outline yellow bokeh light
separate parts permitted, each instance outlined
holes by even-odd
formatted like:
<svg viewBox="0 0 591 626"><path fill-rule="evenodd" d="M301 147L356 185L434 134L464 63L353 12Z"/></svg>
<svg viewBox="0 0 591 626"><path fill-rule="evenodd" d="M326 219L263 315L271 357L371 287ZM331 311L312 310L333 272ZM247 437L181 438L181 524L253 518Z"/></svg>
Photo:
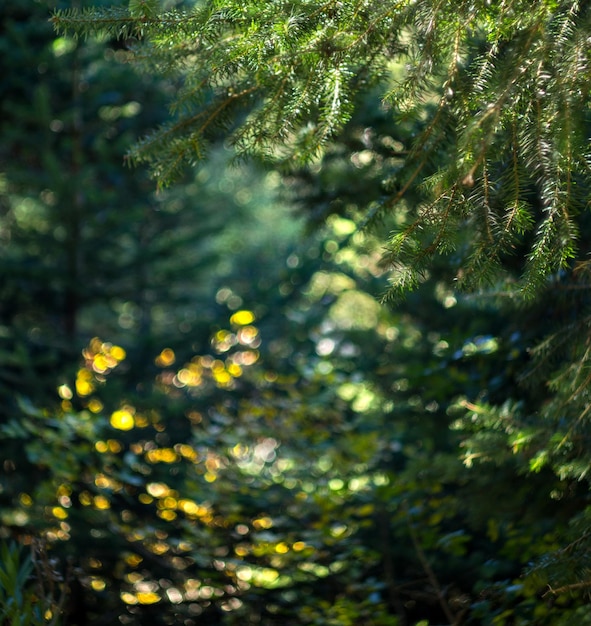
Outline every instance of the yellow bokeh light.
<svg viewBox="0 0 591 626"><path fill-rule="evenodd" d="M120 595L121 600L126 604L130 605L134 605L138 603L138 599L133 594L126 592L121 592Z"/></svg>
<svg viewBox="0 0 591 626"><path fill-rule="evenodd" d="M129 410L122 409L116 411L111 415L110 422L113 427L120 430L126 431L131 430L134 426L134 419L132 415Z"/></svg>
<svg viewBox="0 0 591 626"><path fill-rule="evenodd" d="M95 476L94 482L96 486L101 489L107 489L120 490L120 484L116 481L101 473L100 473Z"/></svg>
<svg viewBox="0 0 591 626"><path fill-rule="evenodd" d="M94 358L92 363L92 367L95 372L99 373L104 373L111 368L114 364L113 360L108 358L105 354L97 354Z"/></svg>
<svg viewBox="0 0 591 626"><path fill-rule="evenodd" d="M203 523L208 525L212 525L214 518L210 513L204 513L199 516L199 518Z"/></svg>
<svg viewBox="0 0 591 626"><path fill-rule="evenodd" d="M228 337L232 335L232 333L226 330L220 330L215 333L214 338L215 342L221 342L226 341Z"/></svg>
<svg viewBox="0 0 591 626"><path fill-rule="evenodd" d="M147 605L156 603L160 601L161 599L159 595L153 592L138 592L136 596L137 597L137 601L141 604Z"/></svg>
<svg viewBox="0 0 591 626"><path fill-rule="evenodd" d="M154 554L160 555L164 554L170 550L170 546L163 542L156 542L152 543L145 546Z"/></svg>
<svg viewBox="0 0 591 626"><path fill-rule="evenodd" d="M248 310L238 310L231 316L230 321L231 323L236 325L243 326L250 324L255 321L255 316L253 312Z"/></svg>
<svg viewBox="0 0 591 626"><path fill-rule="evenodd" d="M174 449L170 448L160 448L162 449L149 450L145 456L147 461L151 463L163 462L164 463L172 463L176 462L180 460L179 456Z"/></svg>
<svg viewBox="0 0 591 626"><path fill-rule="evenodd" d="M242 374L242 370L241 366L233 362L228 362L226 366L226 370L227 370L229 374L235 378L240 377Z"/></svg>
<svg viewBox="0 0 591 626"><path fill-rule="evenodd" d="M166 509L167 510L162 510L157 512L157 514L160 518L165 520L166 521L171 521L177 518L177 513L174 511Z"/></svg>
<svg viewBox="0 0 591 626"><path fill-rule="evenodd" d="M134 417L135 426L140 428L144 428L148 426L150 422L146 416L140 414L136 414Z"/></svg>
<svg viewBox="0 0 591 626"><path fill-rule="evenodd" d="M92 398L88 403L88 409L93 413L98 413L102 410L104 405L101 401L96 398Z"/></svg>
<svg viewBox="0 0 591 626"><path fill-rule="evenodd" d="M249 451L249 447L245 444L241 443L237 443L231 450L232 455L236 458L241 458L245 457L248 453Z"/></svg>
<svg viewBox="0 0 591 626"><path fill-rule="evenodd" d="M160 367L167 367L173 364L176 360L176 356L173 350L169 348L164 348L161 352L155 359L155 363Z"/></svg>
<svg viewBox="0 0 591 626"><path fill-rule="evenodd" d="M289 552L289 547L286 543L282 542L279 542L275 547L275 551L279 554L285 554Z"/></svg>
<svg viewBox="0 0 591 626"><path fill-rule="evenodd" d="M166 508L169 509L173 509L177 507L177 502L176 498L170 496L166 496L162 501L162 505Z"/></svg>
<svg viewBox="0 0 591 626"><path fill-rule="evenodd" d="M100 591L104 590L106 586L106 582L102 579L98 578L95 578L91 580L91 586L94 590L99 591Z"/></svg>
<svg viewBox="0 0 591 626"><path fill-rule="evenodd" d="M218 384L222 386L229 384L232 380L232 376L225 370L221 370L217 369L212 372L213 377Z"/></svg>
<svg viewBox="0 0 591 626"><path fill-rule="evenodd" d="M133 584L143 581L144 575L138 572L129 572L125 577L125 579L129 582Z"/></svg>
<svg viewBox="0 0 591 626"><path fill-rule="evenodd" d="M98 495L94 497L94 507L100 510L106 510L110 508L110 503L108 499L104 496L100 495Z"/></svg>
<svg viewBox="0 0 591 626"><path fill-rule="evenodd" d="M102 342L98 337L94 337L89 343L82 353L86 361L86 374L81 374L82 369L77 380L77 392L79 386L84 392L84 383L92 384L92 370L98 374L104 374L108 373L120 363L126 356L126 352L122 347L113 345L107 342ZM86 392L79 395L88 395Z"/></svg>
<svg viewBox="0 0 591 626"><path fill-rule="evenodd" d="M83 506L88 506L92 504L93 503L93 499L91 494L87 491L82 491L78 497L78 498L80 502Z"/></svg>
<svg viewBox="0 0 591 626"><path fill-rule="evenodd" d="M192 424L196 425L201 423L203 419L203 418L202 414L197 411L193 410L190 411L186 413L186 417L190 420Z"/></svg>
<svg viewBox="0 0 591 626"><path fill-rule="evenodd" d="M27 507L32 506L33 502L33 501L30 495L26 493L21 493L19 496L19 500L22 505Z"/></svg>
<svg viewBox="0 0 591 626"><path fill-rule="evenodd" d="M225 352L229 350L236 342L236 338L234 334L227 330L220 330L215 333L213 341L214 346L218 352Z"/></svg>
<svg viewBox="0 0 591 626"><path fill-rule="evenodd" d="M108 444L106 442L102 441L97 441L95 444L95 448L99 453L103 453L107 452L108 448Z"/></svg>
<svg viewBox="0 0 591 626"><path fill-rule="evenodd" d="M83 397L91 394L94 390L93 380L92 375L93 374L86 369L82 368L78 371L75 383L76 391L79 396Z"/></svg>
<svg viewBox="0 0 591 626"><path fill-rule="evenodd" d="M192 461L196 461L198 458L198 453L194 450L192 446L185 444L175 444L174 448L181 456Z"/></svg>
<svg viewBox="0 0 591 626"><path fill-rule="evenodd" d="M197 517L206 523L210 522L213 518L207 505L200 505L191 500L183 499L178 502L177 508L185 513L188 517Z"/></svg>
<svg viewBox="0 0 591 626"><path fill-rule="evenodd" d="M197 516L200 508L198 504L193 501L185 499L183 499L178 502L178 508L188 515Z"/></svg>
<svg viewBox="0 0 591 626"><path fill-rule="evenodd" d="M223 362L219 359L215 359L211 364L211 370L214 372L224 371L225 370L225 366Z"/></svg>
<svg viewBox="0 0 591 626"><path fill-rule="evenodd" d="M305 549L306 547L306 543L302 541L297 541L299 542L295 542L292 546L292 549L297 552L299 552Z"/></svg>
<svg viewBox="0 0 591 626"><path fill-rule="evenodd" d="M61 507L54 507L53 506L52 511L53 516L59 519L63 520L67 518L68 514L66 510Z"/></svg>
<svg viewBox="0 0 591 626"><path fill-rule="evenodd" d="M107 443L109 450L113 453L117 453L121 451L123 446L122 445L118 440L110 439L107 442Z"/></svg>
<svg viewBox="0 0 591 626"><path fill-rule="evenodd" d="M265 516L254 520L252 524L254 528L258 530L271 528L273 525L273 521L269 516Z"/></svg>
<svg viewBox="0 0 591 626"><path fill-rule="evenodd" d="M277 570L270 568L264 568L260 570L253 570L251 574L251 581L255 586L268 587L273 587L279 578L279 573Z"/></svg>
<svg viewBox="0 0 591 626"><path fill-rule="evenodd" d="M143 561L142 557L136 554L129 554L125 559L126 563L132 567L136 567Z"/></svg>
<svg viewBox="0 0 591 626"><path fill-rule="evenodd" d="M111 347L110 351L109 351L111 356L116 360L120 362L126 358L126 351L121 347L115 345Z"/></svg>

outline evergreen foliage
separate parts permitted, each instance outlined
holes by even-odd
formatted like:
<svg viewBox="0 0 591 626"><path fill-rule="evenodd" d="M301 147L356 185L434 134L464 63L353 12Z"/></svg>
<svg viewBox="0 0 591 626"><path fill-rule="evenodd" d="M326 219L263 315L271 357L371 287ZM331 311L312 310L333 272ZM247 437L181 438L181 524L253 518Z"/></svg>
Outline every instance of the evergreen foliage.
<svg viewBox="0 0 591 626"><path fill-rule="evenodd" d="M85 35L99 30L112 36L139 37L134 54L150 68L177 75L183 82L172 101L173 119L137 143L130 155L137 161L149 161L161 185L169 184L185 166L204 159L209 141L221 131L229 136L240 154L257 155L278 163L313 161L349 120L361 94L378 84L384 106L392 109L392 124L418 121L418 133L404 146L399 166L387 173L381 210L386 212L406 198L411 187L421 187L421 201L407 204L407 218L390 237L385 261L394 268L392 294L418 286L434 255L453 252L459 256L458 282L474 288L511 280L512 288L531 297L550 275L569 267L577 256L580 212L585 208L588 182L588 86L591 75L586 47L591 15L586 3L539 0L533 2L375 2L360 0L352 2L199 2L188 8L158 12L156 2L131 3L130 9L56 12L53 20L59 30ZM504 268L518 250L517 270L506 275Z"/></svg>
<svg viewBox="0 0 591 626"><path fill-rule="evenodd" d="M0 249L0 395L3 399L1 413L11 414L17 392L26 395L34 388L37 398L51 400L63 374L61 363L66 359L75 364L82 344L98 333L118 342L123 332L136 367L141 367L152 342L162 343L183 324L188 328L199 324L194 315L194 301L206 297L210 289L200 278L218 259L209 236L221 229L227 217L215 207L203 210L197 223L183 211L184 206L196 204L194 191L179 188L158 196L147 173L122 167L125 153L133 139L166 116L165 95L171 84L161 78L138 77L130 65L130 54L118 42L81 44L69 38L55 37L47 18L53 4L10 2L3 7L2 44L7 67L3 81L0 160L2 170L0 231L3 244Z"/></svg>

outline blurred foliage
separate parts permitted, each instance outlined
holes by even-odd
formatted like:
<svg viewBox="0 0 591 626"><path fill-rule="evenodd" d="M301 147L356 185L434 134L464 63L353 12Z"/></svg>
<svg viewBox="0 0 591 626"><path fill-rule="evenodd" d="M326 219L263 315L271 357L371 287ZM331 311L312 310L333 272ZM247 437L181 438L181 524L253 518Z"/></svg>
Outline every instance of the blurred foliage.
<svg viewBox="0 0 591 626"><path fill-rule="evenodd" d="M123 155L133 140L166 118L165 100L177 87L174 77L135 73L126 41L55 37L46 19L56 2L10 0L4 8L0 43L6 61L0 158L0 538L4 541L0 576L0 606L28 623L62 622L76 626L185 624L291 626L565 625L588 623L589 541L585 267L552 278L535 299L517 305L502 293L458 294L452 287L458 259L438 259L408 299L389 308L378 303L389 286L381 264L383 233L405 221L405 207L387 217L376 211L386 181L400 166L400 155L421 129L421 119L397 126L372 95L360 99L341 133L312 167L279 171L232 161L233 152L216 139L209 160L176 187L156 194L144 170L122 168ZM132 2L129 11L148 20L153 2ZM409 189L408 203L423 196L419 187ZM33 549L25 559L12 541Z"/></svg>
<svg viewBox="0 0 591 626"><path fill-rule="evenodd" d="M14 626L35 626L47 624L54 626L61 624L62 605L66 598L66 589L59 583L63 582L60 575L55 571L44 550L38 545L34 544L29 555L23 558L21 549L14 543L2 543L0 547L0 618L3 624ZM33 582L34 571L37 579Z"/></svg>

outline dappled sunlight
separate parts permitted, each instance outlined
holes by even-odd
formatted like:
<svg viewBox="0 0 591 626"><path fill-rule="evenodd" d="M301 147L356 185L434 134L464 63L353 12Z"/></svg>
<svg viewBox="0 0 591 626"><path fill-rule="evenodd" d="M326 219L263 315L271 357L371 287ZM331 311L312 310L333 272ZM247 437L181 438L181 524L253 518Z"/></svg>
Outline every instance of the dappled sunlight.
<svg viewBox="0 0 591 626"><path fill-rule="evenodd" d="M242 610L244 596L254 590L286 590L335 575L347 568L346 562L326 560L326 551L348 543L374 515L374 505L354 502L376 486L367 462L379 451L379 442L368 434L360 436L358 449L349 448L358 459L358 471L342 477L338 449L323 448L320 455L299 446L298 434L309 429L321 446L337 437L350 438L340 412L352 411L351 416L369 414L380 404L379 395L363 382L345 379L335 388L335 399L342 404L330 413L318 412L318 425L295 403L284 403L281 398L295 392L300 379L267 371L261 358L262 336L253 312L244 308L231 314L228 326L212 332L211 353L182 358L171 348L162 348L153 359L157 370L154 389L163 397L186 398L186 407L176 416L192 430L189 439L176 440L175 429L161 413L125 402L115 406L108 389L125 370L119 366L126 360L125 350L95 337L84 351L84 366L77 370L75 384L62 383L57 392L68 408L80 405L95 421L92 464L84 472L84 489L71 480L63 481L54 493L54 502L45 506L46 515L55 521L45 536L51 541L69 541L71 515L87 514L90 534L102 538L105 523L127 544L119 560L122 585L117 597L129 610L156 605L186 606L189 614L196 617L215 601L225 613ZM267 504L258 509L240 505L246 494L262 493L277 488L289 497L287 508ZM101 557L95 559L84 585L97 594L110 590L112 583L103 576ZM239 403L231 402L237 386L252 380L265 385L251 399L238 395ZM217 408L209 407L203 412L193 407L198 392L217 396ZM171 578L151 578L146 568L148 560L157 558ZM316 520L298 530L286 529L286 521L307 515ZM205 561L212 566L218 578L199 577L196 567ZM22 492L20 502L23 512L36 506L35 497ZM335 433L323 433L319 426L326 419L334 420ZM331 519L339 508L347 512L342 522ZM219 442L208 439L206 427L218 432ZM314 385L332 373L313 373Z"/></svg>
<svg viewBox="0 0 591 626"><path fill-rule="evenodd" d="M125 431L130 430L135 427L134 416L135 411L132 406L128 408L121 409L112 413L110 420L111 426L116 429Z"/></svg>
<svg viewBox="0 0 591 626"><path fill-rule="evenodd" d="M64 415L77 409L87 417L86 446L79 462L81 484L70 474L52 492L21 493L20 509L26 521L38 506L50 522L44 534L51 543L71 541L73 524L83 515L89 536L97 542L111 536L123 547L109 566L98 549L82 585L93 594L116 594L126 619L154 607L176 612L190 625L214 607L240 621L255 597L271 597L267 604L301 602L298 588L344 583L361 561L368 572L379 566L379 553L363 547L368 537L378 536L386 514L404 529L406 509L389 510L389 501L404 502L409 478L395 475L382 460L403 446L383 439L379 431L384 411L395 412L395 397L405 397L405 407L423 418L440 410L437 401L424 399L414 388L412 376L393 376L388 391L361 375L356 359L364 358L363 344L347 337L349 331L378 337L394 350L413 350L422 344L433 358L451 355L451 344L439 333L426 334L407 320L392 320L372 304L366 311L362 294L344 273L316 272L311 277L306 297L313 302L331 301L321 322L307 333L312 347L308 362L291 361L288 369L268 368L264 323L245 307L230 311L226 323L214 328L201 353L193 353L178 346L156 349L149 363L154 372L151 403L143 403L141 396L110 396L110 391L130 372L130 359L123 349L95 337L83 353L84 365L76 370L74 382L63 382L56 390ZM449 497L434 490L410 504L412 519L428 527L439 550L460 555L468 539L447 532ZM463 345L462 360L489 353L496 348L490 337L478 336ZM410 449L407 455L422 459L421 453ZM116 568L117 578L111 578L106 568ZM370 318L370 325L355 321Z"/></svg>
<svg viewBox="0 0 591 626"><path fill-rule="evenodd" d="M253 365L260 358L257 349L260 345L259 330L251 324L255 319L254 313L247 310L242 310L232 314L230 322L236 330L228 330L222 329L214 333L211 342L212 347L218 355L232 352L223 359L210 355L195 356L176 371L169 369L176 362L176 356L173 350L169 348L164 348L155 359L155 364L164 370L158 378L165 392L172 393L174 388L180 389L185 388L196 390L212 382L216 386L220 388L234 388L236 379L243 375L243 368Z"/></svg>
<svg viewBox="0 0 591 626"><path fill-rule="evenodd" d="M27 453L51 478L30 489L20 488L12 513L2 517L26 533L32 520L43 519L43 534L52 550L73 550L82 542L89 551L80 584L99 606L107 597L121 624L132 624L162 613L169 622L189 626L224 615L237 625L264 614L275 624L296 610L305 624L339 623L340 616L355 616L349 624L370 623L376 613L389 613L383 570L394 566L387 550L403 552L403 566L414 572L405 601L414 602L416 588L432 599L408 540L407 517L426 526L425 542L450 554L460 553L467 540L452 535L455 500L423 486L430 471L432 435L417 444L405 430L441 421L432 428L445 431L444 403L428 397L434 380L422 362L408 368L412 353L424 349L429 359L446 358L462 345L458 361L493 353L493 343L480 334L459 345L442 332L429 332L408 313L393 313L378 303L379 292L382 272L370 236L358 231L358 221L341 216L328 219L326 238L309 246L286 250L271 281L261 275L256 264L265 262L267 251L238 279L224 275L212 291L212 305L192 302L180 315L169 315L168 302L120 300L112 304L121 334L91 339L82 352L82 362L52 388L60 409L32 415L30 425L46 438L41 446L28 445ZM143 320L152 322L162 334L140 346L133 341ZM426 465L409 476L401 468L401 457ZM437 294L444 308L452 308L453 293ZM124 118L123 109L103 109L103 117ZM238 195L238 182L229 178L223 184ZM375 625L394 626L391 614ZM520 450L528 443L515 438L513 447ZM368 155L359 154L355 167Z"/></svg>

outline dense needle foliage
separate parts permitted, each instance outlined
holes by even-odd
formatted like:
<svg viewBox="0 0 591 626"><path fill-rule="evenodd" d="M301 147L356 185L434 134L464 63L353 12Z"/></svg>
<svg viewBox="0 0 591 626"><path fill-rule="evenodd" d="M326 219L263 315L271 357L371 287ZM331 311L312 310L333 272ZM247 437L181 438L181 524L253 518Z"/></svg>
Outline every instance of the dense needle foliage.
<svg viewBox="0 0 591 626"><path fill-rule="evenodd" d="M349 120L360 95L378 84L383 105L392 109L392 125L420 121L418 132L401 151L399 167L386 174L381 210L387 211L403 200L411 188L419 187L423 197L412 204L404 224L389 238L387 259L396 269L393 280L395 291L418 285L434 254L457 252L461 258L458 280L469 285L496 284L506 277L506 259L519 249L517 265L518 288L530 295L549 275L567 267L577 255L578 217L585 205L589 180L588 125L588 86L591 79L587 46L591 15L585 3L549 1L377 2L367 0L348 2L198 2L191 8L160 13L157 2L132 2L127 8L56 13L57 28L83 34L99 31L118 37L140 37L136 56L151 69L181 76L184 82L172 101L173 119L134 146L133 159L150 162L162 186L177 177L181 167L206 158L208 141L221 129L242 154L258 155L281 164L314 160Z"/></svg>

